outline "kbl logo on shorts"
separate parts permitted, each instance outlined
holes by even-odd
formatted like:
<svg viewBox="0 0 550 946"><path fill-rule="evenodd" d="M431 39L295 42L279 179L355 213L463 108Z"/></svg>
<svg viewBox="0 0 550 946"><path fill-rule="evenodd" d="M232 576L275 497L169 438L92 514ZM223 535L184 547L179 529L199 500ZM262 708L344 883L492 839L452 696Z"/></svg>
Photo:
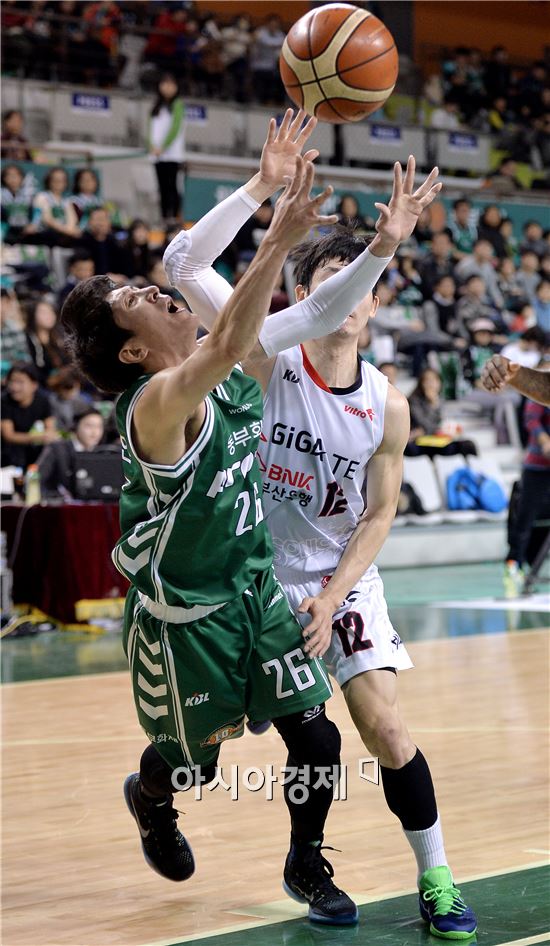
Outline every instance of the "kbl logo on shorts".
<svg viewBox="0 0 550 946"><path fill-rule="evenodd" d="M196 693L186 699L184 706L189 707L196 706L209 701L209 693L208 692L204 693Z"/></svg>

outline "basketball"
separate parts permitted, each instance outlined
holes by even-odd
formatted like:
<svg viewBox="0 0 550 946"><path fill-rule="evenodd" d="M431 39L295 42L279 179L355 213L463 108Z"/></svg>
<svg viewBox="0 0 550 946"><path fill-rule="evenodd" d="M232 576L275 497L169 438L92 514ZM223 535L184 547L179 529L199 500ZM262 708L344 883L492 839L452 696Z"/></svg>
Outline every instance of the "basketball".
<svg viewBox="0 0 550 946"><path fill-rule="evenodd" d="M398 54L392 34L379 19L367 11L346 3L329 3L306 14L292 26L285 39L279 61L281 77L287 93L294 103L319 120L335 124L359 121L381 107L393 91L398 73Z"/></svg>

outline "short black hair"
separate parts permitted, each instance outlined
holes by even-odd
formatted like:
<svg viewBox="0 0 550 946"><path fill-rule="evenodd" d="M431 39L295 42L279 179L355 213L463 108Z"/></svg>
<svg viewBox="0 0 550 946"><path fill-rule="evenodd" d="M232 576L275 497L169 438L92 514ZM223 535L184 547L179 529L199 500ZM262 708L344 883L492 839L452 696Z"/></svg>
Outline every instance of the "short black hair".
<svg viewBox="0 0 550 946"><path fill-rule="evenodd" d="M370 241L354 235L353 229L342 225L335 225L327 234L321 237L301 243L290 253L290 258L294 264L294 275L297 281L305 290L309 291L313 277L316 271L331 260L338 260L344 263L349 263L356 259L365 249Z"/></svg>
<svg viewBox="0 0 550 946"><path fill-rule="evenodd" d="M20 362L16 362L11 365L6 377L6 381L8 383L14 373L20 373L24 374L32 381L39 384L40 378L37 367L31 362Z"/></svg>
<svg viewBox="0 0 550 946"><path fill-rule="evenodd" d="M116 284L107 276L101 275L84 280L69 293L62 309L61 320L66 336L66 348L76 368L99 389L108 393L124 392L144 371L139 364L125 364L118 359L122 344L132 337L132 333L116 325L111 304L106 300L106 296L116 288Z"/></svg>
<svg viewBox="0 0 550 946"><path fill-rule="evenodd" d="M97 190L99 190L99 178L97 172L91 168L87 167L79 169L75 174L73 182L73 194L76 195L80 194L81 182L82 176L86 173L90 173L95 179L97 186Z"/></svg>
<svg viewBox="0 0 550 946"><path fill-rule="evenodd" d="M9 171L14 169L21 175L21 179L24 180L25 174L23 170L18 165L13 163L10 163L3 166L1 173L0 180L1 185L5 187L5 182Z"/></svg>
<svg viewBox="0 0 550 946"><path fill-rule="evenodd" d="M79 250L72 255L68 260L67 265L69 269L76 264L80 262L87 261L93 261L93 258L89 252L85 250Z"/></svg>
<svg viewBox="0 0 550 946"><path fill-rule="evenodd" d="M65 175L66 181L66 186L65 190L67 190L69 185L68 174L65 168L61 166L55 166L50 169L44 178L44 189L49 191L52 178L55 173L61 172Z"/></svg>
<svg viewBox="0 0 550 946"><path fill-rule="evenodd" d="M459 206L464 204L469 206L469 207L473 206L469 198L465 197L460 197L454 201L452 207L456 210Z"/></svg>
<svg viewBox="0 0 550 946"><path fill-rule="evenodd" d="M105 424L105 419L102 413L99 409L90 406L90 407L79 412L74 416L73 421L73 428L75 431L80 422L84 419L90 416L99 416Z"/></svg>

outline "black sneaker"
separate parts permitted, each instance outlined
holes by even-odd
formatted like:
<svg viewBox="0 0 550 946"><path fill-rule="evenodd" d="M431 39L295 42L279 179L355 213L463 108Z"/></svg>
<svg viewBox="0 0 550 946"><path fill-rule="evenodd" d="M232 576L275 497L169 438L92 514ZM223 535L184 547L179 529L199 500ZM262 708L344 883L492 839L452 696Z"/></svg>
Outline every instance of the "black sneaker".
<svg viewBox="0 0 550 946"><path fill-rule="evenodd" d="M285 862L283 888L290 897L302 903L309 903L309 919L314 922L332 925L352 925L358 922L358 908L347 894L335 886L332 880L334 873L332 866L321 854L321 840L318 845L302 842L291 841L291 847Z"/></svg>
<svg viewBox="0 0 550 946"><path fill-rule="evenodd" d="M177 827L178 812L172 807L173 795L167 795L163 801L148 801L140 790L140 778L138 773L133 773L126 778L124 785L124 796L129 810L136 822L140 833L143 853L146 861L152 869L162 876L173 881L184 881L194 873L195 865L192 851L185 838Z"/></svg>

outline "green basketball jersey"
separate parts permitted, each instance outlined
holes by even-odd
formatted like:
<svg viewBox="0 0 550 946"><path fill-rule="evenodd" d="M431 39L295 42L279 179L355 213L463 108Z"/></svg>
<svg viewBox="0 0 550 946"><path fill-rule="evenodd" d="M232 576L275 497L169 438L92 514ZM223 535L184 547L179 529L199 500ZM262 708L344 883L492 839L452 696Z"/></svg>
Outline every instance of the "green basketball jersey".
<svg viewBox="0 0 550 946"><path fill-rule="evenodd" d="M205 398L206 419L196 441L176 464L168 466L146 463L137 456L133 445L131 427L134 408L150 377L143 376L119 398L116 414L123 449L123 467L126 479L120 498L121 537L113 552L113 561L117 567L138 590L158 604L186 608L215 605L235 598L249 586L257 573L269 567L272 560L271 542L263 518L261 500L262 484L255 456L260 435L263 401L260 385L235 367L229 377Z"/></svg>

